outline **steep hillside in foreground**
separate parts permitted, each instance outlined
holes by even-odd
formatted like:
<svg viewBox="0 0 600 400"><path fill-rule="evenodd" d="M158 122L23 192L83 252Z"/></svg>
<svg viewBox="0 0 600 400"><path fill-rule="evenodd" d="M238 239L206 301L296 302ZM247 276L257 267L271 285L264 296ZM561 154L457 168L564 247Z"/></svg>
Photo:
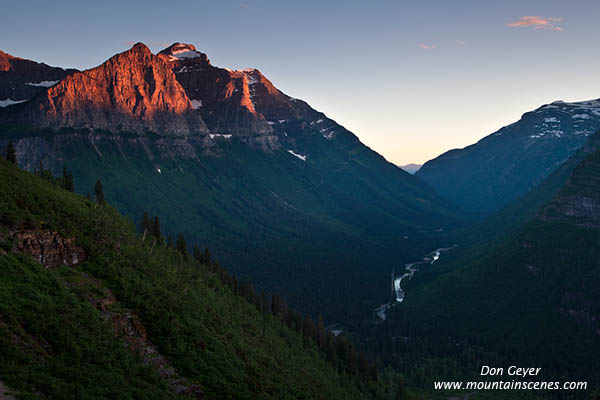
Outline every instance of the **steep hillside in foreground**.
<svg viewBox="0 0 600 400"><path fill-rule="evenodd" d="M151 80L139 82L141 110L152 105L152 80L160 71L161 81L175 77L185 92L177 91L177 99L186 97L194 116L205 122L206 130L177 133L161 129L130 101L139 96L127 96L115 105L116 113L123 107L130 112L128 121L158 130L122 132L117 125L103 123L112 119L91 119L89 128L79 128L70 121L86 120L77 107L55 114L57 124L46 129L33 128L21 117L36 113L40 104L61 104L73 96L54 87L29 102L9 107L1 113L5 123L0 129L0 147L13 140L20 166L32 171L41 164L57 173L65 166L73 171L77 190L85 195L100 177L110 204L138 222L145 210L160 217L164 227L174 235L181 231L189 241L208 247L235 273L251 279L266 290L280 292L297 308L335 320L353 315L363 316L387 298L389 267L404 259L411 259L434 248L443 237L440 228L455 226L462 215L418 178L404 172L361 143L356 136L304 102L285 95L256 70L232 71L212 66L204 55L186 45L174 46L155 57L138 45L85 74L99 77L87 91L85 81L75 73L56 87L72 88L70 82L84 85L81 93L100 93L101 104L87 104L82 110L101 109L100 117L115 111L103 103L112 96L114 71L127 71L126 77L144 78L145 61L151 63ZM174 109L169 115L180 120ZM94 128L94 121L104 122Z"/></svg>
<svg viewBox="0 0 600 400"><path fill-rule="evenodd" d="M585 156L574 168L566 181L550 200L540 207L529 222L498 245L488 244L488 249L475 259L463 259L464 264L430 282L412 288L411 294L390 316L382 329L409 336L408 342L417 347L435 349L436 353L456 360L463 357L463 369L468 358L474 364L500 363L533 364L545 370L544 379L554 378L564 381L587 379L592 388L597 387L599 363L596 355L600 349L600 302L597 294L600 290L600 197L600 133L593 135L584 148ZM583 398L591 392L570 393L577 398Z"/></svg>
<svg viewBox="0 0 600 400"><path fill-rule="evenodd" d="M559 101L545 105L532 112L525 113L519 121L505 127L474 144L463 149L451 150L424 164L416 174L431 185L440 195L466 209L484 215L490 215L539 184L566 160L573 153L584 144L589 136L600 128L600 100L591 100L581 102L567 103Z"/></svg>
<svg viewBox="0 0 600 400"><path fill-rule="evenodd" d="M0 159L0 383L21 398L64 398L97 399L137 398L160 399L182 397L213 399L229 398L244 399L326 399L343 398L354 399L378 397L377 383L360 371L343 360L347 351L342 341L328 356L314 342L267 313L263 314L220 280L213 266L201 264L160 243L138 236L133 225L106 205L100 206L78 195L67 192ZM324 346L333 338L327 334Z"/></svg>

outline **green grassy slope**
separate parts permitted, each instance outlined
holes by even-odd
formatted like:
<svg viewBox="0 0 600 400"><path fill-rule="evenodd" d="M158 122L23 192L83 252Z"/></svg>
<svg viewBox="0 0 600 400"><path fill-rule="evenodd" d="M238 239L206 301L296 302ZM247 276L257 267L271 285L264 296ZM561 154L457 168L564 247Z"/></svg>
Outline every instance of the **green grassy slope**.
<svg viewBox="0 0 600 400"><path fill-rule="evenodd" d="M37 148L48 146L47 154L59 156L59 160L44 159L46 167L62 172L63 165L73 171L77 191L83 194L92 190L97 179L102 179L108 201L120 211L138 221L144 211L159 216L163 227L173 234L182 232L190 242L206 246L237 275L248 278L266 290L280 292L296 307L315 316L322 313L329 321L364 315L389 297L387 276L399 259L410 260L434 248L441 236L436 230L441 226L452 226L461 215L418 179L400 170L363 145L352 134L339 135L333 143L319 135L305 135L300 127L288 126L290 138L297 129L297 150L309 154L306 162L294 157L284 148L268 153L235 140L219 140L208 156L200 145L195 148L197 157L183 157L173 153L173 148L163 146L161 136L148 135L143 145L137 136L96 134L93 140L83 132L53 132L5 131L2 136L29 144L33 156Z"/></svg>
<svg viewBox="0 0 600 400"><path fill-rule="evenodd" d="M112 291L116 298L115 310L125 309L139 316L147 331L149 339L183 377L201 386L207 398L266 399L304 398L325 399L342 398L353 399L377 397L378 386L370 377L348 374L342 361L330 362L316 345L268 314L261 314L256 308L223 284L212 270L163 245L155 246L137 236L134 225L109 206L99 206L79 195L71 194L0 159L0 223L3 240L0 260L0 380L24 398L169 398L175 396L163 378L143 363L140 357L128 350L89 300L100 289L88 283L92 280ZM46 269L26 255L14 253L9 233L19 229L58 231L62 237L74 237L87 254L87 260L73 268L63 267Z"/></svg>

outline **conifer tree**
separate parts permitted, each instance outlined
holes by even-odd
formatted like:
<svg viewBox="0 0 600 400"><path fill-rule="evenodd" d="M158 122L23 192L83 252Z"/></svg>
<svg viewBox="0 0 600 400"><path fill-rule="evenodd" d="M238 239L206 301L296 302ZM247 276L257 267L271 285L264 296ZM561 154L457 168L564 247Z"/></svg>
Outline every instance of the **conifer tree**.
<svg viewBox="0 0 600 400"><path fill-rule="evenodd" d="M176 242L176 248L182 255L186 256L187 254L187 247L186 242L184 237L181 233L177 235Z"/></svg>
<svg viewBox="0 0 600 400"><path fill-rule="evenodd" d="M314 323L308 314L305 318L303 328L303 335L306 340L314 339L316 330L314 324Z"/></svg>
<svg viewBox="0 0 600 400"><path fill-rule="evenodd" d="M320 314L317 327L317 340L320 348L323 348L326 342L326 334L323 317Z"/></svg>
<svg viewBox="0 0 600 400"><path fill-rule="evenodd" d="M155 216L152 230L154 235L158 242L158 243L162 243L162 237L160 223L158 216Z"/></svg>
<svg viewBox="0 0 600 400"><path fill-rule="evenodd" d="M277 294L273 294L272 296L271 305L271 311L274 317L278 318L281 313L281 298Z"/></svg>
<svg viewBox="0 0 600 400"><path fill-rule="evenodd" d="M100 179L98 179L95 185L95 198L97 203L101 205L103 205L105 200L104 199L103 187Z"/></svg>
<svg viewBox="0 0 600 400"><path fill-rule="evenodd" d="M166 243L167 247L173 247L173 239L171 234L168 234L168 235Z"/></svg>
<svg viewBox="0 0 600 400"><path fill-rule="evenodd" d="M210 253L207 247L205 247L204 252L203 251L201 262L206 265L210 265L211 261L211 258Z"/></svg>
<svg viewBox="0 0 600 400"><path fill-rule="evenodd" d="M73 177L71 171L66 169L67 168L63 168L64 186L65 190L72 192L74 192L74 186Z"/></svg>
<svg viewBox="0 0 600 400"><path fill-rule="evenodd" d="M146 235L151 234L152 232L153 226L152 221L148 213L144 212L140 226L144 239L145 239Z"/></svg>
<svg viewBox="0 0 600 400"><path fill-rule="evenodd" d="M6 160L12 163L12 164L17 165L17 161L16 152L12 141L10 141L7 147L6 154Z"/></svg>
<svg viewBox="0 0 600 400"><path fill-rule="evenodd" d="M194 259L200 262L201 262L202 256L201 250L200 249L197 244L194 244L193 249L192 255Z"/></svg>

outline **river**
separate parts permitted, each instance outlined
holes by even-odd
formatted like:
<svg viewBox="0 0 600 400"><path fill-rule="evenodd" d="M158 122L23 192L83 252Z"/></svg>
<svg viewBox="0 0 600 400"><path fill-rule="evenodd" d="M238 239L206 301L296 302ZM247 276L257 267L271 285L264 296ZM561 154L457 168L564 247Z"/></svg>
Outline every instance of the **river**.
<svg viewBox="0 0 600 400"><path fill-rule="evenodd" d="M438 261L443 253L457 246L455 244L454 246L445 248L439 248L429 253L422 258L422 260L405 264L404 273L397 278L392 270L393 287L395 300L389 303L383 304L374 310L382 321L386 319L385 312L396 304L402 303L405 298L405 292L402 288L401 284L404 279L411 279L418 270L418 266L429 264L433 264Z"/></svg>

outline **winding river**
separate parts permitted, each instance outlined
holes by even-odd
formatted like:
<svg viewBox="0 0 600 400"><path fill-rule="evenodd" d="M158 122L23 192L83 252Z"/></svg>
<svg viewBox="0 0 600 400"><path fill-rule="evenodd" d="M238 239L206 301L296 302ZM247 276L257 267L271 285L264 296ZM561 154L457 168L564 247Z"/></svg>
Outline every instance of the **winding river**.
<svg viewBox="0 0 600 400"><path fill-rule="evenodd" d="M402 303L405 297L405 293L401 285L403 279L411 279L418 270L418 266L429 264L433 264L438 261L443 253L457 246L455 245L451 246L453 247L439 248L427 254L422 260L405 264L405 273L397 277L396 277L394 272L392 271L393 286L395 301L384 304L374 310L381 319L385 321L385 312L395 304Z"/></svg>

